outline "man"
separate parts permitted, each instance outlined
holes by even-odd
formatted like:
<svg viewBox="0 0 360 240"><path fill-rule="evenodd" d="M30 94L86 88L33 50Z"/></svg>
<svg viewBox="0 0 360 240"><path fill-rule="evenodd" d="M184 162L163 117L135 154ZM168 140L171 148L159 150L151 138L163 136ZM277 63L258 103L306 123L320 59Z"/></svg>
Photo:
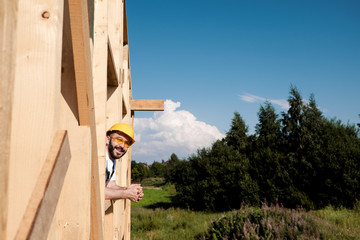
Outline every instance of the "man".
<svg viewBox="0 0 360 240"><path fill-rule="evenodd" d="M106 134L106 174L105 179L106 183L105 188L105 200L128 199L134 202L139 202L144 195L140 184L132 184L127 187L121 187L116 184L116 174L115 170L116 160L121 158L135 141L134 138L134 132L131 126L125 123L117 123L108 130Z"/></svg>

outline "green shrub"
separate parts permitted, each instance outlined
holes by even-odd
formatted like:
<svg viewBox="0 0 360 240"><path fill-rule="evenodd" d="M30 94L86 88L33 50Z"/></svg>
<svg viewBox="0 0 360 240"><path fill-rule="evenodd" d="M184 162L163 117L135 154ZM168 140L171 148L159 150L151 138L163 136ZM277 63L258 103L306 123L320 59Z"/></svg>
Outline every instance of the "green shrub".
<svg viewBox="0 0 360 240"><path fill-rule="evenodd" d="M211 226L208 231L199 235L197 239L279 239L323 239L322 235L318 230L314 221L305 214L301 209L295 210L286 209L278 206L263 206L263 208L246 208L233 212L229 215L212 222Z"/></svg>

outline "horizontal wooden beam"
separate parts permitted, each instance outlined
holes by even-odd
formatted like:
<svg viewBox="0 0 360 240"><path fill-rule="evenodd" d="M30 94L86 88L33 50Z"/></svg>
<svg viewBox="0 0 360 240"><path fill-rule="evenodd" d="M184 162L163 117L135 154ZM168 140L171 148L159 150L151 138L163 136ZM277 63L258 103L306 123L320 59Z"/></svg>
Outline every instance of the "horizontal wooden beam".
<svg viewBox="0 0 360 240"><path fill-rule="evenodd" d="M15 238L16 240L25 239L46 239L48 233L61 191L70 160L71 156L69 143L66 130L58 130L55 136L47 157L42 168L33 191Z"/></svg>
<svg viewBox="0 0 360 240"><path fill-rule="evenodd" d="M131 100L131 110L134 111L164 111L164 100Z"/></svg>

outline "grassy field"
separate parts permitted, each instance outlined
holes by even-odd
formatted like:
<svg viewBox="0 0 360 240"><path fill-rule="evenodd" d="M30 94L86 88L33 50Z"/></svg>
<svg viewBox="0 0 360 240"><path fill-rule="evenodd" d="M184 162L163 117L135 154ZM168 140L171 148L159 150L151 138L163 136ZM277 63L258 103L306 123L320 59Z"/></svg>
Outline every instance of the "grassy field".
<svg viewBox="0 0 360 240"><path fill-rule="evenodd" d="M153 181L149 180L143 184L144 198L138 203L132 203L131 226L131 239L137 240L154 239L161 240L192 239L201 232L206 231L210 223L211 219L216 219L222 215L218 213L213 214L197 212L176 208L176 192L174 186L170 185L162 185L162 181L158 181L157 179L153 179Z"/></svg>
<svg viewBox="0 0 360 240"><path fill-rule="evenodd" d="M335 239L333 240L342 239L360 239L360 211L357 209L353 210L343 209L333 209L332 207L328 207L325 209L314 211L308 212L315 220L319 226L326 237L326 239Z"/></svg>
<svg viewBox="0 0 360 240"><path fill-rule="evenodd" d="M169 185L162 185L161 179L150 179L143 183L144 189L144 197L142 201L138 203L132 203L131 228L131 239L138 240L148 239L165 240L178 240L195 239L201 233L206 231L210 227L211 222L229 214L231 212L221 213L214 213L196 212L184 209L178 208L176 202L176 192L173 186ZM354 210L342 209L334 209L330 207L322 210L306 212L304 213L313 219L322 235L317 239L347 239L360 240L360 207Z"/></svg>

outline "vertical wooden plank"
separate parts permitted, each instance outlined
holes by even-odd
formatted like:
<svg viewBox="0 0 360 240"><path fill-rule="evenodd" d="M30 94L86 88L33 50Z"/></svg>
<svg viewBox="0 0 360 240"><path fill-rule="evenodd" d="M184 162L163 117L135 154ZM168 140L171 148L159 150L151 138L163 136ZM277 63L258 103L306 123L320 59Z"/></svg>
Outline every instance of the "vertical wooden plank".
<svg viewBox="0 0 360 240"><path fill-rule="evenodd" d="M77 97L73 54L68 1L65 1L62 58L61 92L59 121L60 129L67 129L72 159L71 159L60 196L55 216L53 220L52 227L49 233L48 239L90 239L90 214L91 154L91 138L89 126L79 126L77 106Z"/></svg>
<svg viewBox="0 0 360 240"><path fill-rule="evenodd" d="M69 8L74 60L76 85L77 85L77 95L80 125L90 125L91 143L91 196L90 200L91 218L91 239L102 239L103 235L101 204L98 158L97 139L95 117L94 100L92 68L92 64L90 44L89 22L88 13L87 0L69 0Z"/></svg>
<svg viewBox="0 0 360 240"><path fill-rule="evenodd" d="M131 119L132 115L131 106L130 107L132 96L131 81L130 60L129 47L129 43L127 27L126 2L124 0L123 11L123 35L124 39L123 56L123 67L124 71L123 90L123 96L127 110L126 116L123 116L126 122L130 123L133 119ZM125 214L124 221L125 225L124 230L124 240L130 240L131 234L131 204L130 200L127 200L125 209L124 210L124 216ZM130 148L126 161L124 168L124 175L126 176L125 180L127 185L131 184L131 150Z"/></svg>
<svg viewBox="0 0 360 240"><path fill-rule="evenodd" d="M117 87L107 86L107 91L106 114L106 129L108 129L114 124L121 121L122 107L121 97L122 93L120 85ZM119 206L122 201L123 200L119 200L114 202L112 210L107 212L105 218L105 230L106 228L105 235L105 239L109 240L120 239L120 223L115 219L118 219L119 211ZM120 162L117 162L117 166L118 164ZM115 170L118 171L118 169Z"/></svg>
<svg viewBox="0 0 360 240"><path fill-rule="evenodd" d="M130 123L130 118L131 112L130 107L131 89L129 80L130 76L128 54L126 22L125 1L117 0L109 0L109 18L115 21L109 21L109 41L111 46L117 78L119 81L119 86L115 87L108 86L107 116L109 125L120 121ZM119 200L114 202L113 227L113 234L112 239L130 239L130 200ZM121 186L127 186L129 182L129 168L131 159L130 151L117 162L117 184Z"/></svg>
<svg viewBox="0 0 360 240"><path fill-rule="evenodd" d="M119 85L114 87L108 85L107 116L107 128L114 124L114 123L122 121L122 114L123 110L121 81L122 77L123 45L123 0L109 0L108 9L108 17L109 21L108 25L109 43L111 46L112 54L114 62L114 68L116 73L116 77L119 81ZM122 240L121 232L123 231L124 224L121 220L121 216L123 215L123 211L125 202L124 200L118 200L114 202L113 209L113 216L112 227L113 229L112 236L106 236L107 239L118 239ZM117 162L117 183L121 186L127 186L124 182L120 182L119 168L122 160Z"/></svg>
<svg viewBox="0 0 360 240"><path fill-rule="evenodd" d="M36 181L41 166L45 159L56 129L58 129L58 116L60 88L62 30L63 16L63 0L19 0L18 5L18 13L16 33L16 51L15 74L13 97L11 130L10 145L10 153L9 188L8 223L8 230L7 239L13 239L18 228ZM23 136L25 133L27 137L27 144L22 144L19 152L19 136Z"/></svg>
<svg viewBox="0 0 360 240"><path fill-rule="evenodd" d="M96 132L95 123L94 102L91 55L86 0L79 1L70 1L69 6L66 2L64 29L64 40L62 66L62 91L60 122L61 127L69 130L69 139L71 147L72 161L69 167L68 173L65 179L63 190L61 194L54 223L52 224L53 228L50 234L50 239L89 239L91 234L97 239L102 239L102 229L99 181ZM79 78L86 89L81 89L83 95L79 97L79 92L75 91ZM78 126L78 120L83 116L88 117L88 126ZM84 94L86 97L86 104L78 102L84 100ZM85 109L77 111L79 107L82 107L86 105ZM72 22L70 27L70 13Z"/></svg>
<svg viewBox="0 0 360 240"><path fill-rule="evenodd" d="M99 180L101 215L103 233L105 233L105 211L104 207L105 169L105 147L106 125L106 110L107 88L107 81L108 37L108 0L95 0L94 7L95 8L94 15L94 37L93 66L93 80L95 115L97 138L98 170Z"/></svg>
<svg viewBox="0 0 360 240"><path fill-rule="evenodd" d="M123 97L124 105L129 109L123 117L123 121L129 123L130 123L131 119L130 102L129 96L130 98L129 79L129 73L130 69L128 68L129 64L128 53L128 46L127 44L124 48L123 61L123 69L125 78L123 84ZM130 230L129 232L130 224L130 208L131 204L130 200L125 200L124 207L121 211L121 221L123 226L121 229L121 234L125 240L130 240ZM123 158L120 165L120 172L119 170L121 184L127 186L128 182L128 176L130 167L129 162L131 162L131 154L129 151Z"/></svg>
<svg viewBox="0 0 360 240"><path fill-rule="evenodd" d="M0 165L0 209L2 209L0 216L0 239L6 239L8 204L8 188L9 166L11 117L13 94L14 79L15 67L16 34L17 10L18 1L12 1L0 0L0 46L1 48L0 61L0 131L1 135L0 140Z"/></svg>

